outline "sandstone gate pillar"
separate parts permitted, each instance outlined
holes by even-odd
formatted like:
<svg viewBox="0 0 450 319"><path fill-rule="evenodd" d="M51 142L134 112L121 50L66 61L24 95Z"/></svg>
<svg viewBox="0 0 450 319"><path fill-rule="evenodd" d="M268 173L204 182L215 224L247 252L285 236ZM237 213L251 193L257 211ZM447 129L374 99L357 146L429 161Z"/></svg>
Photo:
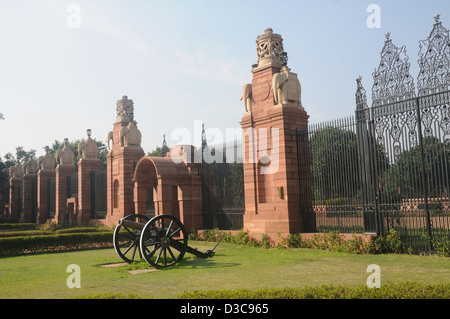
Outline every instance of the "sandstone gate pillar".
<svg viewBox="0 0 450 319"><path fill-rule="evenodd" d="M259 240L261 234L267 234L275 241L279 234L283 235L308 231L310 220L308 214L303 214L304 200L310 197L303 193L309 189L300 185L299 180L298 157L296 137L296 129L307 126L309 117L303 107L301 101L301 87L297 75L287 67L287 56L283 48L283 40L281 35L273 33L272 29L267 29L264 34L257 38L258 65L254 65L252 83L244 86L243 95L246 111L241 121L241 126L243 131L244 153L244 177L245 199L244 227L253 236Z"/></svg>
<svg viewBox="0 0 450 319"><path fill-rule="evenodd" d="M78 146L78 149L82 157L78 162L78 201L77 224L80 225L87 224L92 217L92 193L93 187L92 182L91 173L99 170L101 165L100 161L98 158L98 147L94 140L91 139L90 134L91 130L88 130L88 139L80 142Z"/></svg>
<svg viewBox="0 0 450 319"><path fill-rule="evenodd" d="M9 200L9 219L18 219L21 217L22 209L22 204L23 182L23 170L22 165L18 164L10 168L9 174L10 176L10 180L9 187L10 185Z"/></svg>
<svg viewBox="0 0 450 319"><path fill-rule="evenodd" d="M58 150L56 154L59 164L56 168L56 203L55 220L58 225L63 224L61 223L69 222L69 218L67 208L68 187L67 186L67 177L72 176L76 174L76 168L73 162L74 158L74 153L66 146L62 149Z"/></svg>
<svg viewBox="0 0 450 319"><path fill-rule="evenodd" d="M107 214L105 223L111 226L116 225L120 219L135 212L134 196L133 192L134 184L133 180L134 170L137 163L145 154L141 146L141 134L137 127L137 122L134 121L134 106L133 101L128 99L127 96L123 96L121 100L117 101L117 118L113 130L108 135L108 148L111 141L113 143L107 156Z"/></svg>
<svg viewBox="0 0 450 319"><path fill-rule="evenodd" d="M55 179L55 162L52 156L46 154L45 156L41 156L38 161L38 166L39 170L37 174L37 223L42 224L46 223L49 217L49 196L50 198L49 189L49 182L51 179Z"/></svg>
<svg viewBox="0 0 450 319"><path fill-rule="evenodd" d="M28 223L35 223L37 215L37 178L36 174L37 170L37 164L35 160L29 160L23 164L23 172L24 172L22 188L23 192L22 197L22 211L21 222Z"/></svg>

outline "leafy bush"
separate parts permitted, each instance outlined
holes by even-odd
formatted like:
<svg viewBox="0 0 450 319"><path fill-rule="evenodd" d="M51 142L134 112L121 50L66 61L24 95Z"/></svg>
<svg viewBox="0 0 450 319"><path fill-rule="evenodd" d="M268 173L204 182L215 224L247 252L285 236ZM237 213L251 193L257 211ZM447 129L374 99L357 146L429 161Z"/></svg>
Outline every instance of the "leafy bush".
<svg viewBox="0 0 450 319"><path fill-rule="evenodd" d="M42 231L56 231L58 227L56 223L54 222L47 222L38 226L38 229Z"/></svg>
<svg viewBox="0 0 450 319"><path fill-rule="evenodd" d="M200 236L196 233L189 238L193 240L218 241L223 237L223 241L240 245L246 245L254 247L277 248L307 248L349 253L356 254L367 254L406 253L414 254L412 248L405 247L402 241L400 232L392 228L386 237L378 237L371 241L367 240L367 235L359 236L352 234L352 239L345 239L340 233L336 231L320 234L314 234L311 239L302 238L302 234L290 234L282 238L280 237L277 244L268 236L263 234L260 240L250 237L248 233L241 229L236 235L216 229L214 230L205 230ZM434 239L435 252L439 255L448 257L450 254L450 239Z"/></svg>
<svg viewBox="0 0 450 319"><path fill-rule="evenodd" d="M378 289L375 288L371 289L364 285L356 286L348 286L344 285L336 286L329 285L316 287L292 288L248 290L250 289L226 290L198 291L181 293L178 297L181 299L450 299L450 284L434 285L427 285L419 283L405 282L407 283L388 283L383 285Z"/></svg>
<svg viewBox="0 0 450 319"><path fill-rule="evenodd" d="M433 238L433 247L438 254L446 257L450 257L450 239L448 236L447 238L443 237Z"/></svg>

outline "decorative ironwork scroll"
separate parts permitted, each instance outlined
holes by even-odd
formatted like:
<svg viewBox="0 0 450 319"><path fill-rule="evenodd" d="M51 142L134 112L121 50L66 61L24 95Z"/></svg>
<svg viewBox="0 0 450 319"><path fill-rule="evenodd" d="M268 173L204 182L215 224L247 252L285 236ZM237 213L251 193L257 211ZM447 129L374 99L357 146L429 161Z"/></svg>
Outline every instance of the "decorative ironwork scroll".
<svg viewBox="0 0 450 319"><path fill-rule="evenodd" d="M419 45L420 49L418 62L420 67L417 83L419 96L422 96L434 93L447 91L450 87L450 47L449 32L442 24L439 20L441 15L436 14L434 18L436 21L428 38L424 40L419 41Z"/></svg>
<svg viewBox="0 0 450 319"><path fill-rule="evenodd" d="M386 41L381 53L381 61L379 67L373 72L374 84L372 90L372 94L373 106L377 106L383 104L411 98L415 95L415 90L414 81L409 72L410 66L409 59L406 53L406 49L405 45L400 48L394 45L390 37L390 33L386 33Z"/></svg>

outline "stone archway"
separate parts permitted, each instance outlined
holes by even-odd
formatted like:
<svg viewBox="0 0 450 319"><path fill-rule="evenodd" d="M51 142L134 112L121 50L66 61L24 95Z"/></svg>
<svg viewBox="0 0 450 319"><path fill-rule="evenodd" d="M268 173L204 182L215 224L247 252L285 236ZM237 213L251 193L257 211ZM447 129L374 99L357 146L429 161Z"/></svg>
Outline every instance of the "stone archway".
<svg viewBox="0 0 450 319"><path fill-rule="evenodd" d="M147 202L149 199L148 193L150 189L153 193L153 202L158 198L157 193L158 180L156 168L154 162L149 158L143 158L136 166L134 177L134 193L135 213L137 214L146 215ZM158 215L157 210L157 206L155 203L155 215Z"/></svg>
<svg viewBox="0 0 450 319"><path fill-rule="evenodd" d="M172 159L169 152L167 157L144 157L139 160L136 166L134 174L134 193L135 213L145 215L147 202L147 192L149 188L153 188L153 198L155 206L155 215L165 214L174 216L180 219L188 231L192 229L201 229L203 225L201 183L201 178L195 164L182 162L176 164Z"/></svg>

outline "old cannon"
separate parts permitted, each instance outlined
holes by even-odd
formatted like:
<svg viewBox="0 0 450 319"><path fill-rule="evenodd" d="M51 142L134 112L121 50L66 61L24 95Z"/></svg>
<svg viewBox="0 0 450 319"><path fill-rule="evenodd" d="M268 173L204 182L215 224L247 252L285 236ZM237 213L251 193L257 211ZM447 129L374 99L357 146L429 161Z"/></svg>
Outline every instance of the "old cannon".
<svg viewBox="0 0 450 319"><path fill-rule="evenodd" d="M180 220L173 216L169 215L158 215L150 219L143 215L133 214L121 219L115 229L113 240L115 251L125 262L132 263L137 258L137 254L152 266L159 269L169 267L181 261L186 253L194 254L197 257L206 259L214 255L214 250L220 242L216 244L213 250L209 250L203 253L194 248L188 246L188 235L184 226Z"/></svg>

